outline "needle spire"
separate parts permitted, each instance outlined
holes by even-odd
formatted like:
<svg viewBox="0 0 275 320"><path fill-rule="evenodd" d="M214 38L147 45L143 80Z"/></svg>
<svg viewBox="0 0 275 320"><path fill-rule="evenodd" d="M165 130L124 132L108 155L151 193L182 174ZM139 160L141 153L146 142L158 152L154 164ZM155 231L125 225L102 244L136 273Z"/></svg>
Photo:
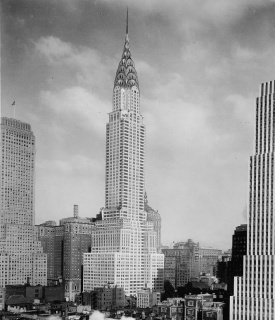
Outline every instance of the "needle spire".
<svg viewBox="0 0 275 320"><path fill-rule="evenodd" d="M127 12L126 25L126 34L128 37L128 6L127 8Z"/></svg>

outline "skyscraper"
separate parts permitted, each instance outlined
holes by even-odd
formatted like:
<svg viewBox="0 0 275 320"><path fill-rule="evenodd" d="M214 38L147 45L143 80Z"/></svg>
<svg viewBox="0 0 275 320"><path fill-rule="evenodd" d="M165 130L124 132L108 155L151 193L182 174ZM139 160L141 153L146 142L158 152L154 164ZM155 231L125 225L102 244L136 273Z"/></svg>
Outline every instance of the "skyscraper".
<svg viewBox="0 0 275 320"><path fill-rule="evenodd" d="M115 77L113 93L113 108L109 116L109 122L106 129L106 170L105 193L105 207L102 211L102 220L96 221L95 230L92 235L92 244L91 253L84 254L84 292L109 283L113 283L124 288L126 294L134 294L146 285L153 289L162 289L163 283L163 272L164 256L157 253L157 240L152 221L147 221L147 214L144 208L144 181L145 141L145 128L140 110L140 97L138 77L129 47L128 26L128 13L125 43L122 56Z"/></svg>
<svg viewBox="0 0 275 320"><path fill-rule="evenodd" d="M34 285L39 284L46 285L47 281L47 256L43 252L34 224L34 187L35 165L35 138L30 125L17 120L3 117L1 120L1 138L0 142L1 156L1 162L0 166L1 176L1 200L0 223L0 287L4 287L8 284L23 284L28 281Z"/></svg>
<svg viewBox="0 0 275 320"><path fill-rule="evenodd" d="M270 81L261 85L260 94L256 101L256 119L255 142L255 155L250 157L249 196L249 210L247 240L247 255L243 257L243 277L235 277L234 284L234 295L230 300L230 319L235 320L273 320L275 317L275 234L274 205L275 199L274 176L274 170L275 164L274 158L275 136L275 81Z"/></svg>

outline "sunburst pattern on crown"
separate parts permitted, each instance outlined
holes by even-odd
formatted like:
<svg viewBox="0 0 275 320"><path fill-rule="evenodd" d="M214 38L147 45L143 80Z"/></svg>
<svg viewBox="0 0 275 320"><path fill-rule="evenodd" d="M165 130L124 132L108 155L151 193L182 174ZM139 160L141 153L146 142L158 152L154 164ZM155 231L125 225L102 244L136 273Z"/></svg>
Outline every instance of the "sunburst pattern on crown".
<svg viewBox="0 0 275 320"><path fill-rule="evenodd" d="M131 87L135 86L139 89L139 86L137 74L134 63L131 57L131 51L130 53L128 34L126 36L124 48L121 60L118 67L114 83L114 87L118 86L125 87Z"/></svg>

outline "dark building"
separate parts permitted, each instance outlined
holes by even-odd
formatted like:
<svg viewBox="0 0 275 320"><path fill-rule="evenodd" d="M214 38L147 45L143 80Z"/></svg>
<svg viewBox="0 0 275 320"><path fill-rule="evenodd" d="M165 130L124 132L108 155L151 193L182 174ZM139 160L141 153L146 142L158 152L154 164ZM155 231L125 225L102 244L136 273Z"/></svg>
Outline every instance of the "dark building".
<svg viewBox="0 0 275 320"><path fill-rule="evenodd" d="M244 224L237 227L236 228L233 236L232 237L232 256L231 261L229 265L228 286L228 290L230 295L233 295L234 287L234 277L237 276L242 276L243 274L243 256L246 255L247 245L247 226L248 225Z"/></svg>
<svg viewBox="0 0 275 320"><path fill-rule="evenodd" d="M23 296L29 303L33 303L36 300L44 301L45 302L60 301L64 300L64 286L62 283L54 286L44 286L36 285L38 286L22 285L7 285L6 288L5 298L5 302L6 306L8 301L10 297L15 296Z"/></svg>
<svg viewBox="0 0 275 320"><path fill-rule="evenodd" d="M74 216L66 218L60 220L59 226L58 227L54 221L48 221L41 225L37 226L39 239L41 242L44 252L47 253L48 261L47 267L48 275L48 282L52 279L63 279L65 290L64 295L71 301L75 301L77 295L78 295L82 292L83 268L83 253L87 253L91 251L92 231L94 223L89 218L82 218L78 216L78 206L74 204Z"/></svg>
<svg viewBox="0 0 275 320"><path fill-rule="evenodd" d="M106 285L106 286L98 288L96 288L92 291L88 292L83 292L82 295L82 304L85 305L91 305L92 309L103 310L112 310L110 309L116 308L125 307L126 304L125 295L124 289L113 285Z"/></svg>
<svg viewBox="0 0 275 320"><path fill-rule="evenodd" d="M229 280L230 276L231 258L231 252L229 256L229 254L223 254L222 257L221 261L218 261L217 266L217 273L216 275L219 280L219 283L228 285Z"/></svg>

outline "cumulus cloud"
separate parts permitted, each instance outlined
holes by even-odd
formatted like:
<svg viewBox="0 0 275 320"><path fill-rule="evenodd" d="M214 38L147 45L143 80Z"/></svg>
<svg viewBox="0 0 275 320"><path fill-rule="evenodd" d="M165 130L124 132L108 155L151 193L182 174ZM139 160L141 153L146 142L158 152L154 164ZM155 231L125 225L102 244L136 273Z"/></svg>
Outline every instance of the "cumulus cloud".
<svg viewBox="0 0 275 320"><path fill-rule="evenodd" d="M60 174L61 173L67 175L71 175L75 174L84 176L86 175L95 176L95 173L103 172L103 168L102 163L97 159L92 159L86 156L75 154L77 155L71 155L71 157L66 159L55 159L52 161L47 161L43 160L39 161L38 165L39 169L48 170L46 171Z"/></svg>
<svg viewBox="0 0 275 320"><path fill-rule="evenodd" d="M59 117L71 118L69 119L74 122L79 123L83 126L88 130L93 130L96 134L100 135L104 132L102 129L105 125L107 117L106 116L107 112L110 111L109 103L99 98L96 94L92 93L81 87L72 87L57 92L49 91L42 91L40 96L41 102L44 106L52 110Z"/></svg>
<svg viewBox="0 0 275 320"><path fill-rule="evenodd" d="M36 52L47 60L48 64L53 66L54 68L59 67L59 72L63 72L61 68L63 66L75 71L75 81L81 85L86 86L88 85L97 87L102 84L111 81L109 72L112 70L113 62L111 57L104 57L95 49L83 46L76 46L68 42L65 42L58 38L53 36L39 38L34 44Z"/></svg>
<svg viewBox="0 0 275 320"><path fill-rule="evenodd" d="M221 237L229 246L233 230L242 218L241 209L247 195L247 160L252 151L255 105L255 100L259 83L274 78L275 49L274 34L274 2L267 0L200 0L193 2L188 0L116 1L52 1L53 6L45 6L42 2L30 3L13 10L13 3L8 9L9 26L4 29L8 34L4 52L6 65L2 97L8 114L12 115L9 102L16 100L22 104L17 112L22 119L32 124L37 140L37 184L36 203L41 220L51 212L54 219L66 216L71 212L71 201L78 203L84 211L95 215L104 203L105 124L108 120L107 112L111 112L113 81L122 50L127 4L130 11L130 44L139 79L141 92L141 109L146 127L146 186L152 206L158 208L163 218L163 242L190 237L197 241L204 237L220 242ZM217 225L224 233L217 232Z"/></svg>
<svg viewBox="0 0 275 320"><path fill-rule="evenodd" d="M231 107L231 111L234 112L235 115L238 120L243 123L249 124L254 127L254 116L255 112L254 107L254 99L251 97L245 97L241 95L237 94L231 94L225 98L225 102L229 103Z"/></svg>

